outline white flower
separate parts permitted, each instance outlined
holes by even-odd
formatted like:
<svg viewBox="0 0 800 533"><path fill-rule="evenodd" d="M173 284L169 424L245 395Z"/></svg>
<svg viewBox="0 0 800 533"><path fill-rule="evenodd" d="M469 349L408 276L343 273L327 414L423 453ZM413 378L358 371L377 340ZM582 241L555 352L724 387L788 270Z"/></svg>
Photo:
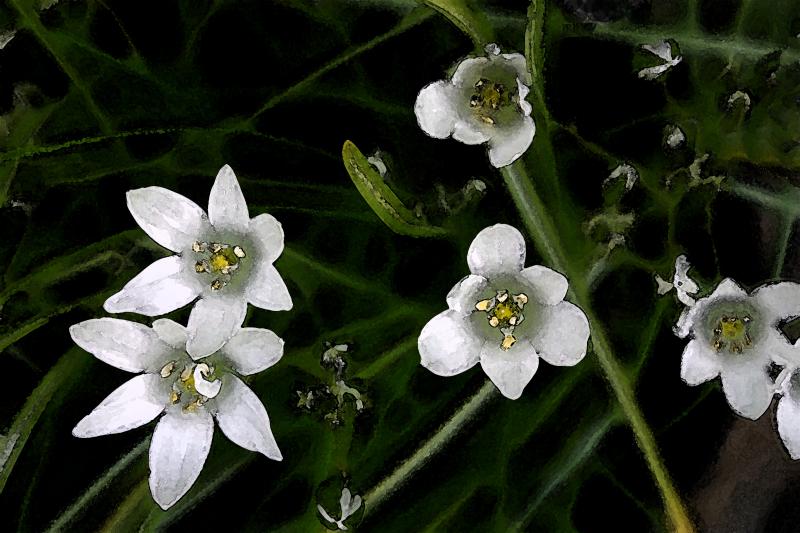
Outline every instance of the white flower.
<svg viewBox="0 0 800 533"><path fill-rule="evenodd" d="M682 355L681 376L688 385L696 385L720 376L726 397L732 409L743 417L758 419L768 407L774 392L774 384L767 373L771 362L783 365L792 360L792 346L778 329L778 325L786 319L800 315L800 284L787 282L763 285L749 295L730 278L725 278L711 295L700 299L692 306L685 309L673 330L681 338L692 337Z"/></svg>
<svg viewBox="0 0 800 533"><path fill-rule="evenodd" d="M112 313L133 312L149 316L158 316L182 307L200 297L192 309L188 324L189 335L188 352L198 358L217 351L243 323L248 302L266 310L287 310L292 308L292 300L280 275L272 264L283 251L284 239L281 224L270 214L262 214L250 220L247 205L233 170L227 164L219 172L210 193L208 215L192 201L172 191L159 187L147 187L127 192L128 208L136 221L153 240L177 254L156 261L127 283L120 292L110 297L104 304L105 310Z"/></svg>
<svg viewBox="0 0 800 533"><path fill-rule="evenodd" d="M421 90L415 104L415 111L419 125L429 136L442 139L450 137L467 144L489 143L489 158L492 165L498 167L509 165L523 154L530 145L535 133L535 125L531 117L531 106L525 99L529 92L530 79L524 55L518 54L500 54L500 49L495 45L486 46L487 56L465 58L457 67L451 79L434 82Z"/></svg>
<svg viewBox="0 0 800 533"><path fill-rule="evenodd" d="M779 435L784 443L792 459L800 459L800 371L797 360L795 363L786 367L776 381L776 391L783 395L778 402L776 416ZM800 348L800 340L795 345L796 349Z"/></svg>
<svg viewBox="0 0 800 533"><path fill-rule="evenodd" d="M688 270L692 267L685 255L680 255L676 257L675 266L675 271L672 283L665 281L657 273L655 277L658 287L657 291L659 295L665 294L674 288L676 290L677 296L680 302L687 306L691 306L695 304L695 300L691 295L695 294L699 289L697 283L688 276Z"/></svg>
<svg viewBox="0 0 800 533"><path fill-rule="evenodd" d="M526 252L524 239L518 230L508 225L498 224L484 229L475 237L468 251L467 260L471 273L456 284L447 296L448 310L441 313L428 322L419 336L418 345L422 365L440 376L451 376L467 370L479 362L487 375L504 395L512 400L518 398L537 370L540 357L552 365L573 366L585 356L589 330L587 318L580 308L563 300L569 286L565 276L543 266L524 267Z"/></svg>
<svg viewBox="0 0 800 533"><path fill-rule="evenodd" d="M339 503L341 518L337 520L333 517L320 504L316 505L319 512L329 523L336 525L339 530L345 531L349 529L344 523L347 519L359 510L362 504L362 499L360 495L352 497L350 489L346 487L341 492Z"/></svg>
<svg viewBox="0 0 800 533"><path fill-rule="evenodd" d="M682 61L682 56L672 57L672 45L667 41L662 41L652 45L642 45L642 48L655 55L664 61L662 64L641 69L638 74L638 78L643 78L649 80L653 80L659 77L671 68L675 66Z"/></svg>
<svg viewBox="0 0 800 533"><path fill-rule="evenodd" d="M188 337L188 329L168 319L157 319L151 328L137 323L111 318L102 318L82 322L71 327L70 334L76 343L99 359L122 370L139 374L116 389L74 427L73 436L84 438L119 433L144 425L164 413L155 428L149 452L150 487L154 500L164 509L169 508L185 494L199 476L211 446L214 417L228 439L244 448L262 453L268 458L280 461L282 456L271 430L267 412L259 399L234 372L244 375L257 373L275 364L283 355L283 341L272 331L255 328L240 328L218 353L201 359L190 357L185 349Z"/></svg>

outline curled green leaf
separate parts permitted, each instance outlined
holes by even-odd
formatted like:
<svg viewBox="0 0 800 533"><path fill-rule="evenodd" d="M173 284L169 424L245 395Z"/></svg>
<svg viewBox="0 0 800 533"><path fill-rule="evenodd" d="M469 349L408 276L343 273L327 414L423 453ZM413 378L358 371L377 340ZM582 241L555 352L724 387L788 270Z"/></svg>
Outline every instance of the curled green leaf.
<svg viewBox="0 0 800 533"><path fill-rule="evenodd" d="M395 233L416 237L444 237L447 231L440 227L430 225L424 220L408 209L387 185L379 173L356 146L349 140L344 143L342 151L343 162L353 182L370 207L381 220Z"/></svg>

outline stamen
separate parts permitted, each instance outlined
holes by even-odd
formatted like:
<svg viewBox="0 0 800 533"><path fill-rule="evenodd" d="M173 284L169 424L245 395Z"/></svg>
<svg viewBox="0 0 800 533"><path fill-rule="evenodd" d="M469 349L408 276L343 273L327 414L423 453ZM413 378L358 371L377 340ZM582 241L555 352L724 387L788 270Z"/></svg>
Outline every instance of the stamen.
<svg viewBox="0 0 800 533"><path fill-rule="evenodd" d="M487 311L490 307L492 305L492 301L488 299L477 302L474 307L479 311Z"/></svg>
<svg viewBox="0 0 800 533"><path fill-rule="evenodd" d="M233 249L235 255L239 258L245 258L246 256L244 249L239 246L235 246Z"/></svg>
<svg viewBox="0 0 800 533"><path fill-rule="evenodd" d="M499 319L495 316L491 316L489 319L489 324L493 327L497 328L500 322Z"/></svg>
<svg viewBox="0 0 800 533"><path fill-rule="evenodd" d="M160 373L160 374L162 378L166 378L170 376L174 370L176 365L176 361L170 361L170 362L166 364L161 368Z"/></svg>
<svg viewBox="0 0 800 533"><path fill-rule="evenodd" d="M506 335L503 340L501 344L501 349L504 351L508 351L516 342L516 338L512 335Z"/></svg>
<svg viewBox="0 0 800 533"><path fill-rule="evenodd" d="M176 404L180 401L181 393L177 391L172 391L170 397L170 401L172 404Z"/></svg>

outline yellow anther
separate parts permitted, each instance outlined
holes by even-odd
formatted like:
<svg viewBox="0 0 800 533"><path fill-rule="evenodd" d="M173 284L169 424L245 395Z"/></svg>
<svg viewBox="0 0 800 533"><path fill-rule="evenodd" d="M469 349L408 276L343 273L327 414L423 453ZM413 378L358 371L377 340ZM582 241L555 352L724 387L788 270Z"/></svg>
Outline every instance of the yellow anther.
<svg viewBox="0 0 800 533"><path fill-rule="evenodd" d="M192 370L189 366L185 366L180 375L180 380L185 382L189 380L192 376Z"/></svg>
<svg viewBox="0 0 800 533"><path fill-rule="evenodd" d="M195 265L195 271L198 273L202 273L207 271L207 269L205 263L201 261L198 261Z"/></svg>
<svg viewBox="0 0 800 533"><path fill-rule="evenodd" d="M526 304L528 303L528 298L526 294L522 293L515 295L513 298L515 302L521 308Z"/></svg>
<svg viewBox="0 0 800 533"><path fill-rule="evenodd" d="M198 242L194 242L192 245L192 251L196 253L200 253L205 251L205 243Z"/></svg>
<svg viewBox="0 0 800 533"><path fill-rule="evenodd" d="M499 323L500 323L499 319L495 316L493 316L489 318L489 323L491 327L498 327Z"/></svg>
<svg viewBox="0 0 800 533"><path fill-rule="evenodd" d="M174 370L176 365L176 361L171 361L163 366L160 371L161 378L165 378L170 376Z"/></svg>
<svg viewBox="0 0 800 533"><path fill-rule="evenodd" d="M498 292L496 297L498 302L505 302L508 298L508 292L504 290L505 291L500 291Z"/></svg>
<svg viewBox="0 0 800 533"><path fill-rule="evenodd" d="M233 251L236 257L241 258L247 257L245 252L244 249L239 246L234 246Z"/></svg>
<svg viewBox="0 0 800 533"><path fill-rule="evenodd" d="M490 307L492 302L488 299L477 302L474 307L479 311L487 311Z"/></svg>
<svg viewBox="0 0 800 533"><path fill-rule="evenodd" d="M224 284L221 280L217 279L215 279L210 285L212 290L220 290L224 285Z"/></svg>
<svg viewBox="0 0 800 533"><path fill-rule="evenodd" d="M506 335L503 340L501 344L501 349L504 351L508 351L516 342L516 338L512 335Z"/></svg>
<svg viewBox="0 0 800 533"><path fill-rule="evenodd" d="M170 402L173 404L179 403L181 395L180 393L176 391L172 391L170 395Z"/></svg>
<svg viewBox="0 0 800 533"><path fill-rule="evenodd" d="M509 304L503 303L496 305L493 311L494 316L501 321L508 320L515 315L515 311L513 307Z"/></svg>

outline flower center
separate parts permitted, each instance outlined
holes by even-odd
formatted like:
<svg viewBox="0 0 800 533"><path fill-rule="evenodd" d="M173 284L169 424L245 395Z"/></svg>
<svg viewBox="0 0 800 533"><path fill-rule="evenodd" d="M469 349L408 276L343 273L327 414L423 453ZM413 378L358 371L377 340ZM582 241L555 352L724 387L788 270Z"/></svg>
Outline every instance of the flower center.
<svg viewBox="0 0 800 533"><path fill-rule="evenodd" d="M181 372L177 373L177 361L169 361L160 371L161 378L173 380L169 398L171 404L182 404L182 409L186 412L193 412L206 403L209 399L217 396L221 388L222 382L214 376L215 368L205 363L196 364L192 363L184 366Z"/></svg>
<svg viewBox="0 0 800 533"><path fill-rule="evenodd" d="M488 124L495 124L496 120L496 115L499 110L511 104L516 94L516 90L508 90L504 84L491 81L485 78L481 78L474 84L474 91L470 99L470 106L477 114L482 121Z"/></svg>
<svg viewBox="0 0 800 533"><path fill-rule="evenodd" d="M192 250L198 258L195 264L195 271L199 274L209 274L214 277L210 283L211 290L219 290L229 283L233 274L241 266L241 260L247 256L242 246L216 242L208 243L199 241L192 244Z"/></svg>
<svg viewBox="0 0 800 533"><path fill-rule="evenodd" d="M524 320L524 316L522 312L524 306L528 301L528 297L524 293L512 294L506 289L497 292L493 298L479 301L475 305L476 310L486 313L489 325L493 328L499 328L503 336L500 346L502 350L507 351L515 344L517 339L513 335L514 329Z"/></svg>
<svg viewBox="0 0 800 533"><path fill-rule="evenodd" d="M716 324L713 331L712 342L714 349L718 352L726 348L733 353L740 354L747 348L752 345L752 340L750 332L750 327L752 320L749 315L723 315Z"/></svg>

